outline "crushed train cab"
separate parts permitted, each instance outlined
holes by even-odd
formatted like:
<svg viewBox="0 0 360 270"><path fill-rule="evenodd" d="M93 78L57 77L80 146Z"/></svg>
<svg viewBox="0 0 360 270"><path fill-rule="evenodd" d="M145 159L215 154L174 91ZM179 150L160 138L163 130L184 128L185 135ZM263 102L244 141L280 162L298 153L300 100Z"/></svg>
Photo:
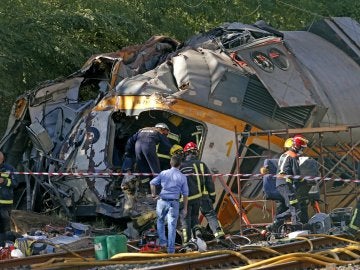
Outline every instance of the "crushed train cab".
<svg viewBox="0 0 360 270"><path fill-rule="evenodd" d="M123 218L122 193L118 186L120 176L111 174L121 168L126 140L140 128L163 122L169 125L173 142L182 145L192 140L198 144L202 159L212 171L217 191L216 207L220 220L230 230L239 218L236 199L242 197L244 210L256 222L269 222L271 218L263 218L262 205L246 203L246 199L261 199L261 179L253 178L241 185L241 196L238 196L239 188L236 173L257 174L265 158L277 157L283 150L283 143L289 134L270 133L259 136L245 136L266 130L314 128L326 128L343 125L357 125L359 121L357 115L359 100L358 88L360 84L359 45L356 41L360 30L359 24L349 18L328 18L315 23L306 31L277 31L263 22L247 25L240 23L227 23L205 33L197 35L182 43L167 37L155 36L142 45L130 46L116 52L92 56L80 70L67 77L43 84L19 97L13 107L6 132L0 143L9 163L13 164L20 171L29 173L23 175L23 192L18 192L18 207L26 205L28 210L48 211L60 208L70 216L93 215L101 214L115 218ZM350 140L347 130L342 133L325 133L321 142L323 147L338 147L339 143L347 146L360 139L359 129L353 129ZM335 157L325 156L325 172L351 178L353 171L342 168L330 169L337 162ZM311 154L317 159L318 141L314 134L308 132L307 137L314 142ZM330 207L345 207L353 203L339 198ZM58 175L34 174L29 172L64 172ZM151 208L142 205L138 211L145 213ZM339 93L346 94L344 99L338 99ZM85 173L96 173L89 176Z"/></svg>

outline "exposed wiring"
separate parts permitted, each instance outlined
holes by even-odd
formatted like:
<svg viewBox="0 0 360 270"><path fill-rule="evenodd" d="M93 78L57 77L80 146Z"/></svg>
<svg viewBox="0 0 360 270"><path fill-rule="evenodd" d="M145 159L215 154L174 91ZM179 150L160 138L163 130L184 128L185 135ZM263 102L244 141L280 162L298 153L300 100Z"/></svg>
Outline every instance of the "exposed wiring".
<svg viewBox="0 0 360 270"><path fill-rule="evenodd" d="M227 239L225 240L229 240L233 246L234 245L235 247L239 247L240 245L241 244L237 244L232 240L235 239L233 240L238 239L245 239L248 243L246 244L251 244L251 240L247 237L242 235L233 235L225 238Z"/></svg>

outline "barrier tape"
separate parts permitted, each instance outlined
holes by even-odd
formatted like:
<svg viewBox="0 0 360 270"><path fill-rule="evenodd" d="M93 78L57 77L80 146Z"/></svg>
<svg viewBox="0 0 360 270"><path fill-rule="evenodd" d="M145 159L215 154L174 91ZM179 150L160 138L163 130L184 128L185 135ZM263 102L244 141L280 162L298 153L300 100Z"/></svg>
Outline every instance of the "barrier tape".
<svg viewBox="0 0 360 270"><path fill-rule="evenodd" d="M91 177L95 177L99 176L103 177L120 176L127 176L131 175L138 176L155 176L159 174L153 173L132 173L110 172L11 172L11 174L18 175L28 175L51 176L74 176ZM307 176L295 175L297 176L289 175L281 175L281 177L286 178L290 178L296 180L302 179L309 181L335 181L359 183L360 181L359 179L349 179L328 177L314 176ZM266 174L222 174L219 173L215 174L185 174L186 176L195 175L193 176L200 175L216 177L242 177L240 178L247 177L241 180L254 180L249 177L257 178L261 178L267 175L277 176L278 175Z"/></svg>

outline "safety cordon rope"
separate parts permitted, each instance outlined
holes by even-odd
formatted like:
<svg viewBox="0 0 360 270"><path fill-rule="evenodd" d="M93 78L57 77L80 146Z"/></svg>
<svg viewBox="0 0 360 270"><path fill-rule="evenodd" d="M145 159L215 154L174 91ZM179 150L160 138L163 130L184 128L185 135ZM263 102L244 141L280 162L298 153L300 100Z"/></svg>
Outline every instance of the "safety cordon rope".
<svg viewBox="0 0 360 270"><path fill-rule="evenodd" d="M360 183L360 179L350 179L327 177L316 176L288 175L283 175L261 174L225 174L218 173L214 174L184 174L188 176L191 175L199 175L215 177L239 177L243 180L254 180L254 178L261 178L265 176L278 176L282 178L290 178L295 180L318 181L338 181L345 182ZM30 172L11 172L11 174L18 175L29 175L52 176L70 176L93 177L100 177L123 176L128 176L132 175L137 176L151 176L155 177L159 174L153 173L133 173L111 172L34 172L28 171Z"/></svg>

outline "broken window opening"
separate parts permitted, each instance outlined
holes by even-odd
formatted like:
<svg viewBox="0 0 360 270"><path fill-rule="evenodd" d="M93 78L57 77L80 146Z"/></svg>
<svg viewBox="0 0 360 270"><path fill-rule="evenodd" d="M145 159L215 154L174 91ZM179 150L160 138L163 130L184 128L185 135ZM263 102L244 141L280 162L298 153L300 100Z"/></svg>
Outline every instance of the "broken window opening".
<svg viewBox="0 0 360 270"><path fill-rule="evenodd" d="M128 139L140 129L146 127L152 127L159 123L164 123L169 126L170 131L168 138L172 145L177 144L183 147L189 142L191 141L196 143L201 153L203 143L204 143L206 128L204 124L183 117L166 111L158 110L142 111L139 115L133 116L129 116L120 111L114 112L111 117L112 121L109 139L108 150L109 163L116 169L120 169L122 165L125 151L125 146ZM158 156L160 161L160 165L162 170L170 168L170 154L164 152L161 143L158 147Z"/></svg>

